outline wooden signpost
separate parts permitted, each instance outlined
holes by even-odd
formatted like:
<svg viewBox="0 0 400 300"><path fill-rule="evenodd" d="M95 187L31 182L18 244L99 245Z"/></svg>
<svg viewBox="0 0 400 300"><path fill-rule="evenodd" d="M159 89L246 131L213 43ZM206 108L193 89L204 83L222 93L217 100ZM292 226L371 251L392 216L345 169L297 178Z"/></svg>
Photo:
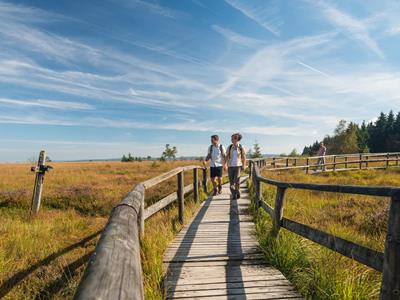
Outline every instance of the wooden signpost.
<svg viewBox="0 0 400 300"><path fill-rule="evenodd" d="M42 190L43 186L44 178L45 173L51 169L53 168L51 166L47 166L45 165L46 159L46 151L42 150L39 155L37 166L31 168L31 171L36 173L35 182L32 200L31 209L31 214L33 213L35 215L39 212L41 201Z"/></svg>

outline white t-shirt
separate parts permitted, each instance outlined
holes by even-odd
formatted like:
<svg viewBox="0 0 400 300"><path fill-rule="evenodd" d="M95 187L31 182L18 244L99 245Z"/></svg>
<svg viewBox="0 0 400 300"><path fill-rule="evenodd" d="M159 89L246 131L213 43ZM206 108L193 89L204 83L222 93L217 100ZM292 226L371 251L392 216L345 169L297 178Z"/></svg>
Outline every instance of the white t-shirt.
<svg viewBox="0 0 400 300"><path fill-rule="evenodd" d="M233 149L232 151L232 155L229 166L231 167L235 167L242 166L242 161L240 160L238 160L238 151L237 149Z"/></svg>
<svg viewBox="0 0 400 300"><path fill-rule="evenodd" d="M218 144L217 146L213 145L209 146L208 150L207 155L208 156L210 149L211 146L210 164L210 167L219 167L223 166L223 158L225 157L226 151L224 147L224 146ZM220 148L220 146L222 149L222 154Z"/></svg>

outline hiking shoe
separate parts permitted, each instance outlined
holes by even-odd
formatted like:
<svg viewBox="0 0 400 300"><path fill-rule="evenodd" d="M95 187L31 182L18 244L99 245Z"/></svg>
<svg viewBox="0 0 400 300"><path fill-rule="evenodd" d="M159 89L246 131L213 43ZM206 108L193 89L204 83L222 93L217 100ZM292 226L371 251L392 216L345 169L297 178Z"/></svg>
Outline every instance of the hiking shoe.
<svg viewBox="0 0 400 300"><path fill-rule="evenodd" d="M222 187L220 184L218 187L218 194L221 194L222 192Z"/></svg>
<svg viewBox="0 0 400 300"><path fill-rule="evenodd" d="M236 192L236 199L239 199L241 197L240 192L238 189Z"/></svg>
<svg viewBox="0 0 400 300"><path fill-rule="evenodd" d="M213 196L216 196L218 193L217 189L215 188L214 187Z"/></svg>

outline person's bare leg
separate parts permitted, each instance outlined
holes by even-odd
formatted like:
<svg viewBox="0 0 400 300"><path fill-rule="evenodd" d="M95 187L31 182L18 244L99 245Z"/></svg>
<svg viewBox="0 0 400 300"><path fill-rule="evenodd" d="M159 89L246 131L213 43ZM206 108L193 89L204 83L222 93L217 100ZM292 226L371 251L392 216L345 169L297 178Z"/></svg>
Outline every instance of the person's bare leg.
<svg viewBox="0 0 400 300"><path fill-rule="evenodd" d="M217 193L217 184L216 177L215 177L211 178L211 179L213 186L214 195L218 194Z"/></svg>
<svg viewBox="0 0 400 300"><path fill-rule="evenodd" d="M218 177L217 179L218 185L218 193L220 193L221 195L222 189L222 177Z"/></svg>

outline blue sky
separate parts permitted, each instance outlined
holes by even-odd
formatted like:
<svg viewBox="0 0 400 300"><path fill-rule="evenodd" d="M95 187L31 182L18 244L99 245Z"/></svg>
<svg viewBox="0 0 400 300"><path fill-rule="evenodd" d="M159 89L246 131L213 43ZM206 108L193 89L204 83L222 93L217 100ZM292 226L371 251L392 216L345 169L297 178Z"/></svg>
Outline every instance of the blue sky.
<svg viewBox="0 0 400 300"><path fill-rule="evenodd" d="M356 121L371 120L381 111L400 110L400 18L400 5L398 1L357 1L193 0L157 1L153 0L27 1L0 1L0 152L2 161L24 161L43 148L55 159L113 158L128 152L143 156L159 156L167 142L176 145L180 155L201 155L206 152L210 134L219 133L226 145L232 132L241 131L244 136L243 143L249 147L258 139L264 153L279 153L301 148L331 132L340 119Z"/></svg>

